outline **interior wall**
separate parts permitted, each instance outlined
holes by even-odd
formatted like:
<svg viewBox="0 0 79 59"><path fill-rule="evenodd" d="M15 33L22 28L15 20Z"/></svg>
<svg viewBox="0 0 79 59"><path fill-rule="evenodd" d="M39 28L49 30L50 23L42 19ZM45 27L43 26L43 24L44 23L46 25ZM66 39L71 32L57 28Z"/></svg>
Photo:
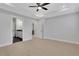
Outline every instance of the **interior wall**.
<svg viewBox="0 0 79 59"><path fill-rule="evenodd" d="M23 41L32 40L32 19L28 18L23 18Z"/></svg>
<svg viewBox="0 0 79 59"><path fill-rule="evenodd" d="M12 17L9 15L5 15L7 14L0 13L0 46L4 46L10 44L12 44L12 24L11 26L12 20L11 22Z"/></svg>
<svg viewBox="0 0 79 59"><path fill-rule="evenodd" d="M69 41L78 42L79 42L79 13L78 12L76 13L68 14L60 16L54 17L47 19L46 18L44 29L44 38L48 38L51 39L55 38L59 40Z"/></svg>
<svg viewBox="0 0 79 59"><path fill-rule="evenodd" d="M12 44L13 42L13 35L12 30L13 32L13 21L12 23L13 19L12 21L13 17L15 17L19 19L23 20L23 41L26 41L32 39L32 19L28 17L23 16L25 17L21 16L19 16L19 15L15 13L11 13L10 11L10 13L6 11L0 10L0 47Z"/></svg>

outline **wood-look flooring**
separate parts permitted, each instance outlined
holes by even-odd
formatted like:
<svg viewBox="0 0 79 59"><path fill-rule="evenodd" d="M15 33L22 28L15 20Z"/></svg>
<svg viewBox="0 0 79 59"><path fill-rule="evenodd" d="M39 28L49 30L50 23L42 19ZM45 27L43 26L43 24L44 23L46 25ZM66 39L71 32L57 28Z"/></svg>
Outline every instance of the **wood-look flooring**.
<svg viewBox="0 0 79 59"><path fill-rule="evenodd" d="M61 42L53 40L43 39L44 40L37 38L34 37L33 39L28 41L16 43L5 47L1 47L0 50L0 55L5 56L79 56L79 45L66 43L65 42Z"/></svg>

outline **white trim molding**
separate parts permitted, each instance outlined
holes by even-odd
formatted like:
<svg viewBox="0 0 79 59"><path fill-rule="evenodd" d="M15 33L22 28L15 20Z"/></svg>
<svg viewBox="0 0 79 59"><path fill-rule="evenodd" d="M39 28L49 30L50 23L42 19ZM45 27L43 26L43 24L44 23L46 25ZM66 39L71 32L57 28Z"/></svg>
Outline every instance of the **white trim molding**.
<svg viewBox="0 0 79 59"><path fill-rule="evenodd" d="M46 39L53 40L63 42L67 43L78 44L79 46L79 41L77 42L78 41L73 41L61 39L55 38L43 38Z"/></svg>
<svg viewBox="0 0 79 59"><path fill-rule="evenodd" d="M4 44L0 44L0 47L4 47L12 44L13 43L8 43Z"/></svg>

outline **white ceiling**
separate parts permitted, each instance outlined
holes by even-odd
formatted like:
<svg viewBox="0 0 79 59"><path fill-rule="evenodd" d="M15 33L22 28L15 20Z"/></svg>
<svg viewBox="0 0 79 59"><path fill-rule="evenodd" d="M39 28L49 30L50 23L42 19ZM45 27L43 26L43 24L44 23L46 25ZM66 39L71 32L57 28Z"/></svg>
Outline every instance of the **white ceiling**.
<svg viewBox="0 0 79 59"><path fill-rule="evenodd" d="M38 11L40 12L36 12L36 9L38 8L31 8L27 6L36 5L35 3L0 3L0 9L2 9L12 12L26 16L37 19L43 18L47 18L56 16L66 14L75 12L79 11L79 4L77 3L49 3L51 4L44 6L49 9L46 11L42 9ZM44 15L43 17L37 17L35 14L41 15L40 14L40 13Z"/></svg>

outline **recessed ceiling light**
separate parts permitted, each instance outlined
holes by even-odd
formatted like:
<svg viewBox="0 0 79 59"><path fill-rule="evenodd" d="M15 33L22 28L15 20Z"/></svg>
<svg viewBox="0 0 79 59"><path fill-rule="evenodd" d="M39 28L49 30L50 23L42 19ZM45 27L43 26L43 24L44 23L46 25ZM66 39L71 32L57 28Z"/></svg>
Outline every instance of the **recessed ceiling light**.
<svg viewBox="0 0 79 59"><path fill-rule="evenodd" d="M68 6L64 5L63 4L62 8L66 8Z"/></svg>
<svg viewBox="0 0 79 59"><path fill-rule="evenodd" d="M65 5L63 5L59 12L63 12L69 10L69 8Z"/></svg>
<svg viewBox="0 0 79 59"><path fill-rule="evenodd" d="M7 5L11 7L15 7L10 3L4 3Z"/></svg>
<svg viewBox="0 0 79 59"><path fill-rule="evenodd" d="M68 8L63 8L65 9L61 9L60 12L66 11L70 9Z"/></svg>

